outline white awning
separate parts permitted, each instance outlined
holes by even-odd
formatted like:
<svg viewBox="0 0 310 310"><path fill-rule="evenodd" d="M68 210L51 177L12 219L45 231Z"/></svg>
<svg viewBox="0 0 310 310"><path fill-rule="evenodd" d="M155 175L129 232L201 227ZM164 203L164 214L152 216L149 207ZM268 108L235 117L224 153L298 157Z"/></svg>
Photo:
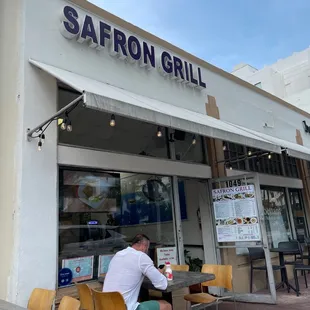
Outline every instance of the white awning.
<svg viewBox="0 0 310 310"><path fill-rule="evenodd" d="M28 60L32 64L48 73L67 85L84 94L86 107L102 111L124 116L151 123L209 137L240 144L277 153L281 153L280 145L274 143L233 125L216 119L200 113L195 112L163 102L139 95L133 93L123 89L76 74L53 66L44 64L33 60Z"/></svg>
<svg viewBox="0 0 310 310"><path fill-rule="evenodd" d="M286 151L289 156L301 159L308 161L310 161L310 149L304 146L288 141L278 138L262 133L257 132L243 127L242 126L234 125L235 126L252 134L260 137L275 144L280 146L284 149L286 149Z"/></svg>

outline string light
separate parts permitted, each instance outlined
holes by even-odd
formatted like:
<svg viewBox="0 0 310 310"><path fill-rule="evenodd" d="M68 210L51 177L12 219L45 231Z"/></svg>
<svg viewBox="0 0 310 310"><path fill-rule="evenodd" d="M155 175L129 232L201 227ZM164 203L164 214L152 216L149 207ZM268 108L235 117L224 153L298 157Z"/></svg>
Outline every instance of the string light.
<svg viewBox="0 0 310 310"><path fill-rule="evenodd" d="M160 125L157 130L157 137L160 137L158 138L162 137L162 131Z"/></svg>
<svg viewBox="0 0 310 310"><path fill-rule="evenodd" d="M70 119L68 119L67 122L67 128L66 128L68 132L72 132L73 128L72 129L72 124Z"/></svg>
<svg viewBox="0 0 310 310"><path fill-rule="evenodd" d="M62 129L60 130L64 130L63 131L67 129L66 120L67 119L64 119L61 124L60 128Z"/></svg>
<svg viewBox="0 0 310 310"><path fill-rule="evenodd" d="M227 169L232 170L233 168L231 164L232 163L227 163L226 166Z"/></svg>
<svg viewBox="0 0 310 310"><path fill-rule="evenodd" d="M42 149L42 143L41 138L38 143L38 151L41 151Z"/></svg>
<svg viewBox="0 0 310 310"><path fill-rule="evenodd" d="M196 145L197 140L196 142L196 136L194 135L192 140L192 144L195 145Z"/></svg>
<svg viewBox="0 0 310 310"><path fill-rule="evenodd" d="M115 115L113 113L111 116L110 122L110 126L113 127L116 125Z"/></svg>
<svg viewBox="0 0 310 310"><path fill-rule="evenodd" d="M268 159L272 159L272 154L270 153L268 153Z"/></svg>
<svg viewBox="0 0 310 310"><path fill-rule="evenodd" d="M225 150L227 149L225 143L223 146L223 151L227 151Z"/></svg>
<svg viewBox="0 0 310 310"><path fill-rule="evenodd" d="M251 156L252 155L252 151L250 149L248 152L248 156Z"/></svg>
<svg viewBox="0 0 310 310"><path fill-rule="evenodd" d="M44 133L40 135L40 139L43 145L45 141L45 134Z"/></svg>

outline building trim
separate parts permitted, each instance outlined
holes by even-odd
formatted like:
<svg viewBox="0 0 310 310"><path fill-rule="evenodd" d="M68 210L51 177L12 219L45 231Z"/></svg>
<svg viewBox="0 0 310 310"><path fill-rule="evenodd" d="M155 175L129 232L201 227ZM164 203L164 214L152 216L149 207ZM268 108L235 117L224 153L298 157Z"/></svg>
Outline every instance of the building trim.
<svg viewBox="0 0 310 310"><path fill-rule="evenodd" d="M67 0L83 9L88 11L121 27L167 49L195 63L200 66L217 74L253 91L286 107L306 117L310 118L310 114L303 110L298 108L283 100L231 74L179 48L164 40L124 20L85 0Z"/></svg>

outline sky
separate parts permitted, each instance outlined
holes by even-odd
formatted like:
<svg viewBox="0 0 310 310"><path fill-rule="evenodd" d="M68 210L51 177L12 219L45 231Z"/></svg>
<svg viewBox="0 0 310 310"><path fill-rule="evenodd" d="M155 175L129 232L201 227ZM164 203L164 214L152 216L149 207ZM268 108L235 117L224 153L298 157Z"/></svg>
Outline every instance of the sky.
<svg viewBox="0 0 310 310"><path fill-rule="evenodd" d="M159 37L227 71L232 72L234 66L241 63L247 63L259 69L275 62L279 59L287 57L293 53L305 49L310 46L310 0L91 0L94 4Z"/></svg>

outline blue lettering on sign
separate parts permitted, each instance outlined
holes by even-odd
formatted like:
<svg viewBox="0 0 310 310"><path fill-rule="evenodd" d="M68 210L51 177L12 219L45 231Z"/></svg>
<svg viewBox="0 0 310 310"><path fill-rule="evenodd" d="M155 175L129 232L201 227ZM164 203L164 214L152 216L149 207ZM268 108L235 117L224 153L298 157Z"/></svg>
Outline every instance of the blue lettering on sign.
<svg viewBox="0 0 310 310"><path fill-rule="evenodd" d="M90 42L90 46L92 47L96 47L98 44L97 34L96 33L92 18L90 16L86 15L84 21L82 29L79 40L78 41L82 43L83 42L86 40L86 41Z"/></svg>
<svg viewBox="0 0 310 310"><path fill-rule="evenodd" d="M69 6L65 6L63 10L63 14L65 18L65 20L63 20L64 31L62 31L63 35L67 38L71 39L75 37L79 34L80 30L80 26L78 20L78 15L77 11L73 8Z"/></svg>
<svg viewBox="0 0 310 310"><path fill-rule="evenodd" d="M65 6L62 13L62 27L61 31L64 36L69 39L76 38L79 43L88 42L90 47L101 49L105 48L109 46L110 53L113 57L115 55L121 59L125 59L133 63L137 62L141 67L145 67L149 69L156 68L156 54L154 46L146 42L138 39L135 35L126 36L124 32L102 21L94 22L93 18L86 14L81 24L78 12L75 8L69 6ZM196 87L200 89L206 88L206 84L203 80L201 68L194 65L171 54L167 51L163 51L160 56L158 66L162 74L192 87Z"/></svg>

